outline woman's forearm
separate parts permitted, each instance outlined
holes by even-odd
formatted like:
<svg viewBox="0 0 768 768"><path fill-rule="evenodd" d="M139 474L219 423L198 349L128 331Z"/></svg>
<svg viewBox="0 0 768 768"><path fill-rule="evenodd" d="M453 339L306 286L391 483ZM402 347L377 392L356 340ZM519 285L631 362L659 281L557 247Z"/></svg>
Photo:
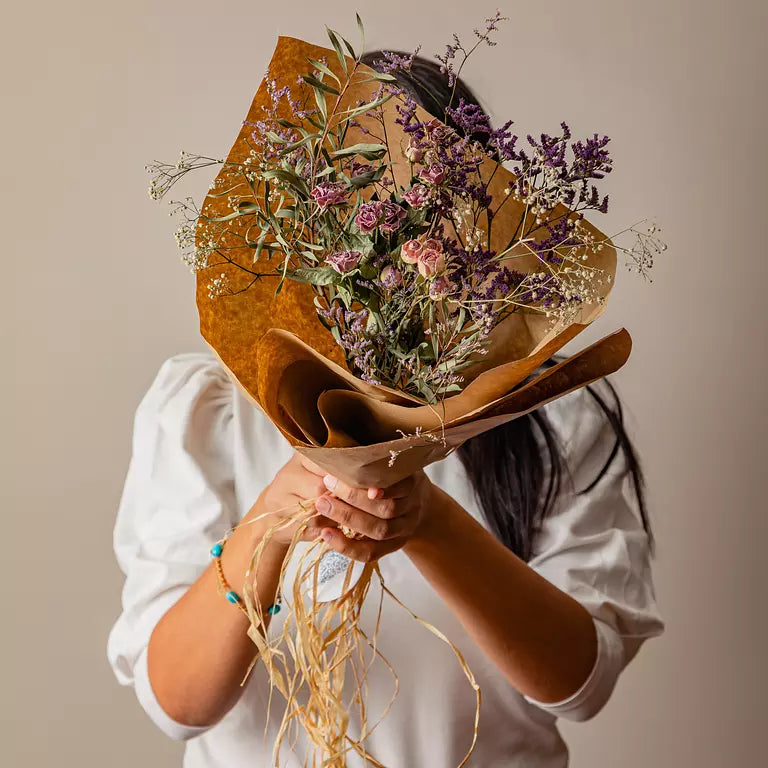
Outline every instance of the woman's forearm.
<svg viewBox="0 0 768 768"><path fill-rule="evenodd" d="M538 574L499 541L448 495L434 486L433 502L436 506L421 532L405 545L404 551L453 611L467 631L518 691L542 702L560 701L575 692L586 680L596 660L597 640L593 619L582 605Z"/></svg>
<svg viewBox="0 0 768 768"><path fill-rule="evenodd" d="M248 619L238 607L228 602L218 591L218 578L213 561L182 597L159 621L150 638L147 657L149 678L157 700L169 716L178 722L193 726L211 725L225 715L238 700L243 690L240 684L256 652L256 647L246 634L249 627ZM221 558L223 572L231 587L242 596L244 577L254 549L266 526L260 521L249 525L240 525L228 539ZM261 559L258 574L258 597L268 623L267 606L274 602L281 568L287 549L283 544L270 540Z"/></svg>

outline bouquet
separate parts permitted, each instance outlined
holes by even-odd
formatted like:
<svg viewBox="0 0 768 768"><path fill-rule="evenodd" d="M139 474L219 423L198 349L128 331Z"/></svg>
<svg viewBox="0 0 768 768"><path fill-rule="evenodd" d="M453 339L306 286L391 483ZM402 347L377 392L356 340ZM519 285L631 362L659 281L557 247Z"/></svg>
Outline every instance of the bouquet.
<svg viewBox="0 0 768 768"><path fill-rule="evenodd" d="M330 50L281 36L267 71L226 160L182 153L177 164L152 163L150 195L159 200L188 170L221 166L200 210L190 198L172 203L183 221L176 234L184 260L196 274L201 333L248 398L261 408L296 449L351 485L385 487L444 457L467 440L617 370L628 358L632 340L623 328L544 371L540 366L602 313L614 278L617 249L626 255L629 268L645 274L663 247L656 227L642 222L621 233L634 236L631 245L619 246L585 219L585 213L606 213L609 202L596 185L613 169L605 135L573 140L566 122L556 135L527 136L526 146L513 133L511 120L494 129L479 108L460 99L446 110L451 126L423 110L398 83L396 74L409 71L414 57L386 53L375 70L363 64L350 42L329 29ZM246 589L245 600L252 626L249 635L287 707L275 752L277 765L280 742L297 723L312 739L323 765L342 766L350 749L381 765L365 749L366 724L360 646L386 662L375 642L359 625L359 612L373 577L390 597L376 562L366 563L358 581L335 601L316 601L317 568L328 547L319 540L301 557L291 610L277 644L267 639L254 589ZM481 44L489 44L502 17L497 13L466 47L457 36L439 59L452 86L467 59ZM356 681L360 728L357 738L349 733L350 718L342 698L345 674ZM451 645L476 693L479 717L480 692L459 651ZM304 522L313 511L301 507L283 523ZM269 532L254 554L248 577L255 573ZM298 704L302 686L308 698Z"/></svg>

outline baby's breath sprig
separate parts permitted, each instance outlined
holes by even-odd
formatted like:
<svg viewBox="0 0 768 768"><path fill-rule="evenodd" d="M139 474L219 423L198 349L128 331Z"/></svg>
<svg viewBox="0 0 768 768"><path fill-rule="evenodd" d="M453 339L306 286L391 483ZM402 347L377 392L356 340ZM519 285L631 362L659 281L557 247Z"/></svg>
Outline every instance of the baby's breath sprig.
<svg viewBox="0 0 768 768"><path fill-rule="evenodd" d="M223 164L223 160L211 158L205 156L189 153L182 150L177 162L173 164L157 161L146 165L145 169L152 177L148 191L149 196L154 200L161 200L173 186L190 171Z"/></svg>

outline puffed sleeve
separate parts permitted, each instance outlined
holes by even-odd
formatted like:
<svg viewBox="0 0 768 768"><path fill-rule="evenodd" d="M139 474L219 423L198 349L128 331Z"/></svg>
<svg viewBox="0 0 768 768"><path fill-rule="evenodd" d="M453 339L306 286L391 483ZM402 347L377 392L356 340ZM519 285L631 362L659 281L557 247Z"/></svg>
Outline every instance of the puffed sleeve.
<svg viewBox="0 0 768 768"><path fill-rule="evenodd" d="M527 697L528 701L558 717L578 721L592 718L606 703L622 670L636 654L644 640L662 633L664 626L657 606L651 572L649 539L642 525L638 503L631 485L623 455L619 452L602 478L585 493L608 459L615 443L615 433L593 397L585 390L580 390L546 406L548 419L561 443L567 463L562 490L555 507L545 520L536 541L535 554L528 564L551 582L580 602L593 615L598 651L593 669L579 690L565 700L554 703L542 703ZM595 390L610 404L611 398L603 383Z"/></svg>
<svg viewBox="0 0 768 768"><path fill-rule="evenodd" d="M184 740L203 732L207 728L186 726L171 719L160 706L151 687L147 670L147 647L152 630L165 612L175 603L208 566L210 545L237 522L232 465L232 435L233 391L226 374L211 355L199 354L177 355L164 363L136 411L131 456L114 530L114 546L117 560L126 577L122 594L122 612L108 635L107 656L120 684L133 685L138 700L153 722L173 739Z"/></svg>

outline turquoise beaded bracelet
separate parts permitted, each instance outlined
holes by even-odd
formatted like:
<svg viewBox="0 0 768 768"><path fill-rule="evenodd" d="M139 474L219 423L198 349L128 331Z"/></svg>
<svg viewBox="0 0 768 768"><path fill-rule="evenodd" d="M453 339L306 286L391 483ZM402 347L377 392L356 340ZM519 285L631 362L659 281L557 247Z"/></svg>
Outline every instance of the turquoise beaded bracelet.
<svg viewBox="0 0 768 768"><path fill-rule="evenodd" d="M221 556L223 552L224 544L232 531L231 529L227 535L212 546L210 553L214 560L220 586L226 599L231 603L237 605L248 617L248 613L240 597L229 585L224 575L221 560ZM271 615L278 613L281 608L281 597L278 590L277 601L268 607L267 612Z"/></svg>

